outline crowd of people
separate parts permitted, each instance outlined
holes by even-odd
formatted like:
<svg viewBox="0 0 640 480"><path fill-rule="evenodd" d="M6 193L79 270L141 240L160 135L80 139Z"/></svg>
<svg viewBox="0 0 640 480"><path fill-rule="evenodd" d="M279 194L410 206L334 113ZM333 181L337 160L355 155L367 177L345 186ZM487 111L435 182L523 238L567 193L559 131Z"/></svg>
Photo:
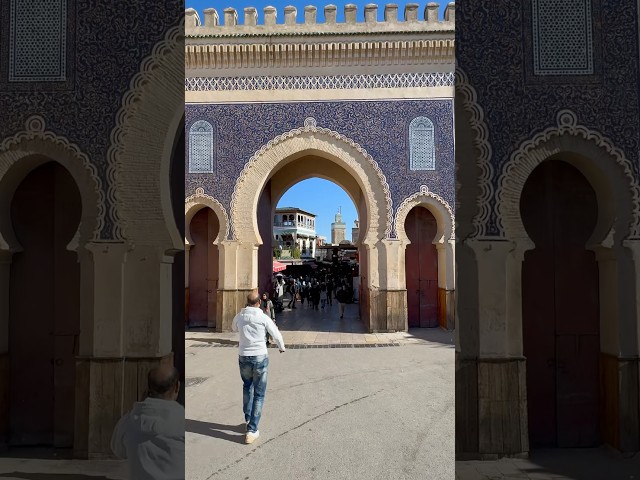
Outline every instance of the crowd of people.
<svg viewBox="0 0 640 480"><path fill-rule="evenodd" d="M344 317L344 304L353 302L354 292L349 278L326 274L326 275L291 277L285 279L282 275L277 275L273 284L273 291L270 296L266 291L262 295L262 300L260 308L271 318L275 321L275 311L281 311L285 308L296 309L298 302L301 308L309 308L315 310L323 310L327 307L332 306L335 300L340 305L340 318Z"/></svg>

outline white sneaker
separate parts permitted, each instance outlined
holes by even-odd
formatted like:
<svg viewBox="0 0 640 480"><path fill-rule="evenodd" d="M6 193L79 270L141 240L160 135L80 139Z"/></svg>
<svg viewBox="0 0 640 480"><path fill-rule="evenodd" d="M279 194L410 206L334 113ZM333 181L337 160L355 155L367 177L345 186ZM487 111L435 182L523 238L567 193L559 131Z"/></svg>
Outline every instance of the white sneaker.
<svg viewBox="0 0 640 480"><path fill-rule="evenodd" d="M259 431L255 431L257 432L247 432L245 439L245 443L248 444L252 444L259 436Z"/></svg>

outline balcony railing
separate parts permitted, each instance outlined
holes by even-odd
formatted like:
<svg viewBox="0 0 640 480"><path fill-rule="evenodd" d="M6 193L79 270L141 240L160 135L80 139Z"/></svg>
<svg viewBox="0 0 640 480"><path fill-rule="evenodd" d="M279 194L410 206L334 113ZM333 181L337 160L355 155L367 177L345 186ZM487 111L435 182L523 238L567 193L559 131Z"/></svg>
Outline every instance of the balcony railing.
<svg viewBox="0 0 640 480"><path fill-rule="evenodd" d="M305 228L310 230L314 230L314 227L302 223L298 223L294 221L288 221L286 222L274 222L273 226L276 227L288 227L301 228Z"/></svg>

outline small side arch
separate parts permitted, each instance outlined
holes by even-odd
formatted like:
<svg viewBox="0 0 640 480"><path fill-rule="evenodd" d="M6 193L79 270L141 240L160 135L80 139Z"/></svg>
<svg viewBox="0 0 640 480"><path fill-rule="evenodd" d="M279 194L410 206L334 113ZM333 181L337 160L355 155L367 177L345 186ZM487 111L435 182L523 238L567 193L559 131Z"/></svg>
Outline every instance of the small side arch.
<svg viewBox="0 0 640 480"><path fill-rule="evenodd" d="M455 233L454 229L455 221L453 210L450 206L442 197L435 193L430 191L427 186L422 185L419 191L404 200L397 209L395 219L396 232L399 240L405 244L411 244L405 230L405 221L411 209L417 206L422 206L428 209L435 216L437 223L437 232L433 244L440 244L455 240Z"/></svg>
<svg viewBox="0 0 640 480"><path fill-rule="evenodd" d="M214 244L219 244L228 237L230 227L228 215L223 205L213 197L204 193L203 188L198 188L195 194L190 196L185 199L185 244L189 246L194 244L190 234L189 226L194 215L200 210L204 208L209 208L214 211L219 221L220 226L219 233Z"/></svg>

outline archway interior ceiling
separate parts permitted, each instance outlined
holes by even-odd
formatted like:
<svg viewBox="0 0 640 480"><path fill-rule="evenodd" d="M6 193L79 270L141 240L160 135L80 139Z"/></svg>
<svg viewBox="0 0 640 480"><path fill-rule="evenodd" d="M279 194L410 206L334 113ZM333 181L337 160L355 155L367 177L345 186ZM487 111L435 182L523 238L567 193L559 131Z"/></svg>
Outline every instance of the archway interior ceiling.
<svg viewBox="0 0 640 480"><path fill-rule="evenodd" d="M378 164L388 182L394 208L424 185L444 198L450 205L454 205L455 176L455 165L453 145L453 103L451 98L419 101L323 102L247 104L186 104L186 131L197 120L205 119L214 126L214 174L185 174L185 195L192 195L199 187L229 208L236 181L245 164L256 152L275 138L294 129L303 127L306 118L315 117L318 126L340 133L361 145ZM433 121L436 131L436 171L409 171L408 127L411 120L418 116L427 116Z"/></svg>
<svg viewBox="0 0 640 480"><path fill-rule="evenodd" d="M294 185L304 180L315 177L331 181L343 189L352 200L360 216L364 217L365 212L359 212L359 201L363 196L362 189L355 177L351 175L348 171L337 163L325 157L312 154L308 154L301 157L292 159L270 175L272 201L274 210L281 197ZM313 196L314 192L310 191L308 195Z"/></svg>

